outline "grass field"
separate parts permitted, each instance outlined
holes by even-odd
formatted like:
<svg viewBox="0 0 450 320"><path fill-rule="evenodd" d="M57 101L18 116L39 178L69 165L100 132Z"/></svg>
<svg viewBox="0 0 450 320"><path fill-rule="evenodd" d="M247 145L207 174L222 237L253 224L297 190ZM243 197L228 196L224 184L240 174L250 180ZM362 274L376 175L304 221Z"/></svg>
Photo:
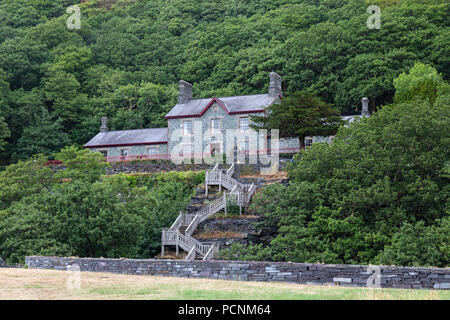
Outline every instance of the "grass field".
<svg viewBox="0 0 450 320"><path fill-rule="evenodd" d="M20 269L0 269L0 299L43 299L47 300L60 299L185 299L189 300L202 299L248 300L253 299L303 299L307 300L328 299L374 299L378 300L391 299L429 299L433 300L450 299L450 291L424 290L373 289L340 287L332 286L310 286L284 283L246 282L200 279L189 279L162 277L122 275L103 273L92 273L86 272L80 273L80 288L69 289L67 283L71 278L71 273L63 271Z"/></svg>

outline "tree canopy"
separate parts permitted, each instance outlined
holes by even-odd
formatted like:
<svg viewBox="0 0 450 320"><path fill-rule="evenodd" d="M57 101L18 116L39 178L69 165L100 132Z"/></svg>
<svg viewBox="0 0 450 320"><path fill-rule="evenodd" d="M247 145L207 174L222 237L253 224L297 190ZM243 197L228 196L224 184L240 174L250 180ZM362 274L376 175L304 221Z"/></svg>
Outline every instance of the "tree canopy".
<svg viewBox="0 0 450 320"><path fill-rule="evenodd" d="M305 136L327 136L335 134L338 128L342 123L339 112L333 109L332 106L322 101L318 97L306 92L295 92L283 98L282 103L275 103L268 107L265 116L251 116L251 120L254 124L249 125L254 129L278 129L280 137L298 137L300 142L300 147L305 148Z"/></svg>

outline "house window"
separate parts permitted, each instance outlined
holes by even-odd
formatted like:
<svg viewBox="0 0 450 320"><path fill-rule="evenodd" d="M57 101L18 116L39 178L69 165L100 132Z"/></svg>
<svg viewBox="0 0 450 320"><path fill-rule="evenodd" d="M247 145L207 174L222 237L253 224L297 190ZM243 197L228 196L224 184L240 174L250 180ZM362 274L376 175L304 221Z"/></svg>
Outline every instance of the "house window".
<svg viewBox="0 0 450 320"><path fill-rule="evenodd" d="M185 120L187 121L183 121L183 133L185 136L192 135L193 133L192 120Z"/></svg>
<svg viewBox="0 0 450 320"><path fill-rule="evenodd" d="M108 155L108 151L106 150L98 150L98 152L99 152L106 158Z"/></svg>
<svg viewBox="0 0 450 320"><path fill-rule="evenodd" d="M306 138L305 141L305 146L309 147L312 146L313 142L313 139L311 138Z"/></svg>
<svg viewBox="0 0 450 320"><path fill-rule="evenodd" d="M211 133L219 133L220 131L220 119L212 119L211 122Z"/></svg>
<svg viewBox="0 0 450 320"><path fill-rule="evenodd" d="M210 147L211 152L211 156L214 156L220 154L220 144L218 143L213 143L215 144L211 144Z"/></svg>
<svg viewBox="0 0 450 320"><path fill-rule="evenodd" d="M241 131L245 131L249 130L249 117L242 117L240 118L239 119L239 127Z"/></svg>
<svg viewBox="0 0 450 320"><path fill-rule="evenodd" d="M129 154L129 149L121 149L120 152L121 156L128 156Z"/></svg>
<svg viewBox="0 0 450 320"><path fill-rule="evenodd" d="M185 158L192 158L192 144L185 144L187 145L183 145L182 152L182 156Z"/></svg>
<svg viewBox="0 0 450 320"><path fill-rule="evenodd" d="M280 139L279 142L279 151L282 152L287 150L285 150L287 147L286 140L284 139Z"/></svg>
<svg viewBox="0 0 450 320"><path fill-rule="evenodd" d="M147 148L147 155L153 155L158 154L158 147L151 147Z"/></svg>
<svg viewBox="0 0 450 320"><path fill-rule="evenodd" d="M241 153L248 154L249 150L249 141L247 140L240 142L240 149Z"/></svg>

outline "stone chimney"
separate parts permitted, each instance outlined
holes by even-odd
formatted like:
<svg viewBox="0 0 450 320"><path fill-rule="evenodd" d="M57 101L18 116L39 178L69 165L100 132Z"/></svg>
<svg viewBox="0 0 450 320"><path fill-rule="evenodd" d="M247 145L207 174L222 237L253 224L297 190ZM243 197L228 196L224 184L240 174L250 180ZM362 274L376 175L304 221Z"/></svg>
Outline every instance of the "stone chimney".
<svg viewBox="0 0 450 320"><path fill-rule="evenodd" d="M106 117L102 117L101 119L101 123L100 132L108 132L109 130L107 126L108 118Z"/></svg>
<svg viewBox="0 0 450 320"><path fill-rule="evenodd" d="M362 108L361 115L364 116L370 116L369 109L369 99L367 97L363 97L365 98L362 98L361 103L362 101Z"/></svg>
<svg viewBox="0 0 450 320"><path fill-rule="evenodd" d="M269 96L275 98L282 94L281 83L282 85L282 78L276 73L272 71L270 74L270 75Z"/></svg>
<svg viewBox="0 0 450 320"><path fill-rule="evenodd" d="M179 87L178 104L183 104L187 102L191 99L192 99L192 84L189 83L183 80L180 80L179 83Z"/></svg>

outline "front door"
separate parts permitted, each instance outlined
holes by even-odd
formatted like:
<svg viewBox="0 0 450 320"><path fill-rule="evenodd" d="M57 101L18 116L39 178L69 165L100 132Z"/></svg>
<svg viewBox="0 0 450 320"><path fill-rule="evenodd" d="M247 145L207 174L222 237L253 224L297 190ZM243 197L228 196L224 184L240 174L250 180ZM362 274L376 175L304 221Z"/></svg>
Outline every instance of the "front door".
<svg viewBox="0 0 450 320"><path fill-rule="evenodd" d="M213 157L219 155L221 152L220 147L220 143L211 143L210 150L211 156Z"/></svg>

